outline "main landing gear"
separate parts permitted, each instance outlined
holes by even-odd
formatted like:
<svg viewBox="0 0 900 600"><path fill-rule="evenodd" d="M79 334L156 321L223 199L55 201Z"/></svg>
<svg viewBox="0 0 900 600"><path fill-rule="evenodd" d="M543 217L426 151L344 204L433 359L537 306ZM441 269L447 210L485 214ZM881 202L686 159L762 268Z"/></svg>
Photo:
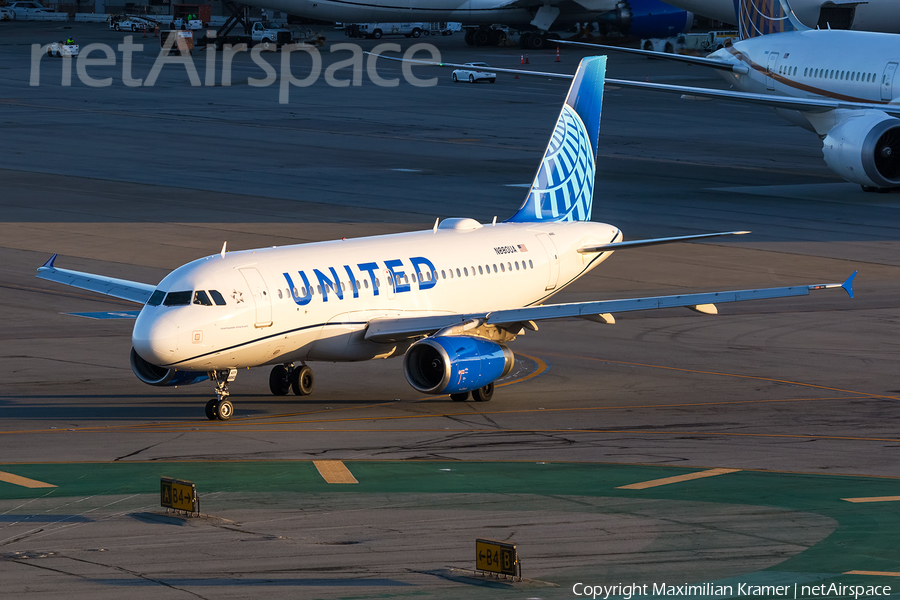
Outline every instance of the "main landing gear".
<svg viewBox="0 0 900 600"><path fill-rule="evenodd" d="M315 380L313 370L307 365L302 363L298 368L292 363L281 365L276 365L270 373L269 380L270 389L273 395L280 396L285 395L290 391L299 396L306 396L313 393Z"/></svg>
<svg viewBox="0 0 900 600"><path fill-rule="evenodd" d="M489 401L492 399L494 392L494 383L492 382L480 388L476 389L471 392L473 400L477 402L484 402ZM450 394L451 400L459 402L467 401L469 396L469 392Z"/></svg>
<svg viewBox="0 0 900 600"><path fill-rule="evenodd" d="M229 394L228 388L228 384L234 380L237 373L237 369L213 371L209 373L210 380L214 382L216 386L215 392L217 397L208 402L205 409L206 415L209 420L229 420L233 414L234 410L233 404L227 398Z"/></svg>

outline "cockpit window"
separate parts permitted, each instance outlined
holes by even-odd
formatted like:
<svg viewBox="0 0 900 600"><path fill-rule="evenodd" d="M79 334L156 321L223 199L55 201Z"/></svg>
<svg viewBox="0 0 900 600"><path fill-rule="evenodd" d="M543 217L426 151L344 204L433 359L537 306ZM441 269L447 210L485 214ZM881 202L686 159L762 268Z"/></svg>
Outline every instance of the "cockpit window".
<svg viewBox="0 0 900 600"><path fill-rule="evenodd" d="M176 292L169 292L164 300L163 304L168 307L189 305L191 303L191 299L193 295L193 291L180 291Z"/></svg>
<svg viewBox="0 0 900 600"><path fill-rule="evenodd" d="M207 306L212 306L212 303L209 298L206 292L202 290L195 291L194 297L193 304Z"/></svg>
<svg viewBox="0 0 900 600"><path fill-rule="evenodd" d="M225 307L226 303L222 295L216 290L209 290L209 294L212 298L216 305Z"/></svg>
<svg viewBox="0 0 900 600"><path fill-rule="evenodd" d="M161 290L155 290L147 302L148 305L153 306L159 306L162 302L165 296L165 292Z"/></svg>

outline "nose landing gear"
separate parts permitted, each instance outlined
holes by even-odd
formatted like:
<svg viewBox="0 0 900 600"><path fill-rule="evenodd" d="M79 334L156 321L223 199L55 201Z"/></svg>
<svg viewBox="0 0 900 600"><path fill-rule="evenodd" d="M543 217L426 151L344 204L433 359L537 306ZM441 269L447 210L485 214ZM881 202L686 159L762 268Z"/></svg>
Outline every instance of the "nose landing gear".
<svg viewBox="0 0 900 600"><path fill-rule="evenodd" d="M210 371L209 376L210 380L214 382L216 386L215 392L217 397L208 402L205 409L206 415L209 420L228 420L232 417L234 410L233 404L227 398L229 394L228 388L228 384L236 379L237 369L228 369L230 370Z"/></svg>

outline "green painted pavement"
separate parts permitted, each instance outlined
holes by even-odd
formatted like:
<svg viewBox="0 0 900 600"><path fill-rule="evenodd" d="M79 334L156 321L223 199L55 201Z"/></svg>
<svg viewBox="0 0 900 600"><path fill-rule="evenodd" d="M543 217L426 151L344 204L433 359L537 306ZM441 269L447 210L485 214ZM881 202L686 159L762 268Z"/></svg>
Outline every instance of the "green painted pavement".
<svg viewBox="0 0 900 600"><path fill-rule="evenodd" d="M1 471L53 484L58 488L27 489L0 481L0 499L137 494L158 494L161 475L194 481L201 496L213 492L393 494L416 493L477 493L567 496L618 497L767 506L819 514L835 519L839 525L832 534L815 546L767 570L773 577L776 573L839 574L851 570L900 572L900 554L896 551L900 522L900 502L855 504L840 500L847 497L900 496L900 479L745 471L641 490L618 490L618 486L694 472L699 469L648 466L572 463L390 461L344 461L359 483L352 485L327 485L310 461L263 461L257 462L144 462L36 464L0 464ZM872 581L872 576L841 576L841 582ZM617 508L603 507L603 512L615 512ZM891 578L900 590L900 578Z"/></svg>

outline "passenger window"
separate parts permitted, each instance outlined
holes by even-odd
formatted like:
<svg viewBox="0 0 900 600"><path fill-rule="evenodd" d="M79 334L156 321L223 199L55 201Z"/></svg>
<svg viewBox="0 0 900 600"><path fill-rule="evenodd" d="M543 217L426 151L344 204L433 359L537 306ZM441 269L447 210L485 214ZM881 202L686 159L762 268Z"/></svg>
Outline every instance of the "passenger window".
<svg viewBox="0 0 900 600"><path fill-rule="evenodd" d="M529 260L528 262L529 268L532 268L533 270L533 264L532 260Z"/></svg>
<svg viewBox="0 0 900 600"><path fill-rule="evenodd" d="M463 270L465 276L467 277L469 276L468 269L464 267Z"/></svg>
<svg viewBox="0 0 900 600"><path fill-rule="evenodd" d="M442 279L447 279L445 270L442 270L441 273Z"/></svg>
<svg viewBox="0 0 900 600"><path fill-rule="evenodd" d="M212 303L209 298L206 292L202 290L195 291L194 297L193 304L207 306L212 306Z"/></svg>
<svg viewBox="0 0 900 600"><path fill-rule="evenodd" d="M478 271L480 275L483 275L484 273L482 268L480 264L478 267Z"/></svg>
<svg viewBox="0 0 900 600"><path fill-rule="evenodd" d="M361 284L359 280L356 280L356 288L357 290L361 289Z"/></svg>
<svg viewBox="0 0 900 600"><path fill-rule="evenodd" d="M225 306L226 303L222 295L216 290L209 290L209 294L214 302L217 306Z"/></svg>
<svg viewBox="0 0 900 600"><path fill-rule="evenodd" d="M461 277L460 269L458 268L457 267L456 272L457 277Z"/></svg>
<svg viewBox="0 0 900 600"><path fill-rule="evenodd" d="M500 265L501 272L506 272L505 265L504 266L502 262Z"/></svg>
<svg viewBox="0 0 900 600"><path fill-rule="evenodd" d="M519 270L520 266L519 268L519 262L517 261L515 261L515 269L518 270Z"/></svg>
<svg viewBox="0 0 900 600"><path fill-rule="evenodd" d="M180 291L176 292L170 292L166 297L163 303L166 307L181 306L185 306L190 304L193 295L193 291Z"/></svg>
<svg viewBox="0 0 900 600"><path fill-rule="evenodd" d="M147 302L148 305L153 306L159 306L162 302L165 296L165 292L159 290L155 290Z"/></svg>
<svg viewBox="0 0 900 600"><path fill-rule="evenodd" d="M363 284L366 290L369 286L368 280L366 279L363 280Z"/></svg>
<svg viewBox="0 0 900 600"><path fill-rule="evenodd" d="M283 295L281 290L280 287L277 291L278 298L281 299L283 298Z"/></svg>
<svg viewBox="0 0 900 600"><path fill-rule="evenodd" d="M496 273L498 272L497 265L495 264L493 264L493 272Z"/></svg>
<svg viewBox="0 0 900 600"><path fill-rule="evenodd" d="M316 288L317 292L321 295L322 294L322 290L321 285L317 285Z"/></svg>

